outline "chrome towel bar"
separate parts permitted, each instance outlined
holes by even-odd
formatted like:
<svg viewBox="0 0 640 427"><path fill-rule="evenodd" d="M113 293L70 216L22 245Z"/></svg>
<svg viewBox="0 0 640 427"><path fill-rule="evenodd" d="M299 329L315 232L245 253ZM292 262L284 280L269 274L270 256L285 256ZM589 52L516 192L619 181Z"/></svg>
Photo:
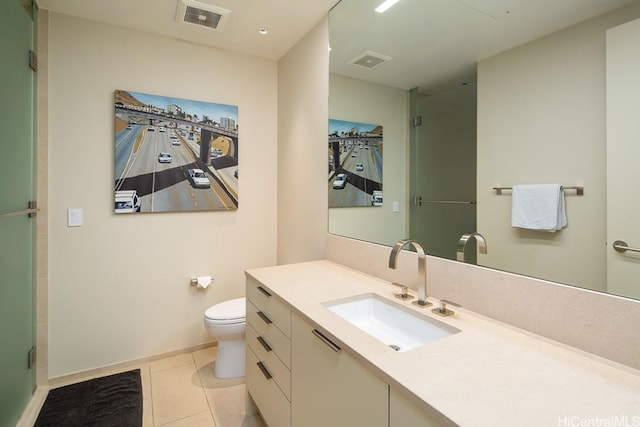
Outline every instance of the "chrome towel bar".
<svg viewBox="0 0 640 427"><path fill-rule="evenodd" d="M22 215L28 215L29 217L33 217L37 215L37 212L41 209L37 208L37 205L35 201L30 201L27 209L12 212L0 213L0 218L4 218Z"/></svg>
<svg viewBox="0 0 640 427"><path fill-rule="evenodd" d="M431 203L450 204L476 204L476 202L474 201L462 201L442 200L422 200L418 203L424 204L422 203Z"/></svg>
<svg viewBox="0 0 640 427"><path fill-rule="evenodd" d="M420 206L427 203L442 204L458 204L475 205L477 201L468 201L446 200L424 200L423 201L422 196L414 196L413 198L413 202L415 206Z"/></svg>
<svg viewBox="0 0 640 427"><path fill-rule="evenodd" d="M581 196L584 195L584 187L582 186L562 186L561 188L564 190L575 190L577 191L577 195ZM498 195L501 195L503 190L512 190L513 187L494 187L491 189L495 190Z"/></svg>

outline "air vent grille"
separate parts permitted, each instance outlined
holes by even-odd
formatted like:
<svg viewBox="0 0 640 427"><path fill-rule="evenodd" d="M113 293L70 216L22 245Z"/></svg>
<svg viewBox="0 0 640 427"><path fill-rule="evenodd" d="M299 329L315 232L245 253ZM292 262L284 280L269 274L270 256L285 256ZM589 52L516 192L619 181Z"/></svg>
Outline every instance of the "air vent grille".
<svg viewBox="0 0 640 427"><path fill-rule="evenodd" d="M178 0L176 15L176 21L202 26L213 30L220 31L230 12L229 10L195 0Z"/></svg>
<svg viewBox="0 0 640 427"><path fill-rule="evenodd" d="M381 64L381 63L386 62L386 60L381 58L369 55L367 55L354 62L353 64L369 68L374 68Z"/></svg>
<svg viewBox="0 0 640 427"><path fill-rule="evenodd" d="M392 57L376 52L368 50L364 52L351 59L348 63L370 69L373 69L388 61L393 59Z"/></svg>
<svg viewBox="0 0 640 427"><path fill-rule="evenodd" d="M221 18L222 18L222 15L212 12L207 11L189 6L187 6L184 17L184 21L190 23L204 26L215 29L217 28Z"/></svg>

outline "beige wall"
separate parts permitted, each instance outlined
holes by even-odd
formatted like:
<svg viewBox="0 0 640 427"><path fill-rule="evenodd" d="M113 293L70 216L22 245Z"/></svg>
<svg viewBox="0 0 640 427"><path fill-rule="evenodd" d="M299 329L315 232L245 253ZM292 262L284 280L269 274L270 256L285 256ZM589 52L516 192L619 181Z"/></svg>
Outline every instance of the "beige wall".
<svg viewBox="0 0 640 427"><path fill-rule="evenodd" d="M329 231L334 234L391 245L408 234L407 189L406 163L408 141L407 126L409 114L408 109L408 95L407 91L371 83L338 75L331 74L329 81L329 118L379 125L383 125L383 190L384 200L382 208L329 208ZM400 211L395 214L392 210L394 200L398 202ZM328 189L325 182L325 194Z"/></svg>
<svg viewBox="0 0 640 427"><path fill-rule="evenodd" d="M50 19L49 144L49 376L52 377L184 348L211 340L201 322L206 308L225 299L244 295L244 269L276 264L277 170L277 63L59 15L52 14ZM169 213L116 216L113 212L114 154L114 124L113 91L119 89L236 105L239 109L241 177L239 183L239 210L232 212ZM214 284L205 292L199 292L189 286L191 276L214 275ZM68 229L66 219L67 208L81 208L84 212L84 226Z"/></svg>
<svg viewBox="0 0 640 427"><path fill-rule="evenodd" d="M328 131L328 24L325 18L278 61L278 156L277 160L278 180L278 228L277 233L278 251L277 262L283 264L320 259L325 257L327 225L326 147Z"/></svg>
<svg viewBox="0 0 640 427"><path fill-rule="evenodd" d="M478 230L487 238L489 253L478 257L480 264L564 283L578 284L595 289L606 289L606 234L605 211L606 188L605 147L605 30L627 20L640 9L635 7L594 19L482 61L478 66ZM569 186L585 185L584 196L580 197L573 191L566 191L567 228L555 234L514 229L510 226L511 192L496 195L492 187L528 183L558 183Z"/></svg>

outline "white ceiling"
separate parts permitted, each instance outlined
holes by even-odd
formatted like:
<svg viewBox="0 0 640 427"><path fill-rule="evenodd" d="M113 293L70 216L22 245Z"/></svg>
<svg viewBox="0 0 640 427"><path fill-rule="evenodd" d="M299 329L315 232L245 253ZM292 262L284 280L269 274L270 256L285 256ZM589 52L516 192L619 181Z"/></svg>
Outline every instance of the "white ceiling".
<svg viewBox="0 0 640 427"><path fill-rule="evenodd" d="M331 72L404 89L418 87L425 91L434 91L475 77L475 63L500 52L617 8L634 3L639 4L640 0L402 0L382 15L373 11L383 0L343 0L330 12ZM175 21L178 0L37 0L39 7L54 12L228 50L276 61L325 16L339 0L197 0L232 11L221 32ZM371 70L349 64L350 60L368 50L394 58ZM258 34L263 27L269 31L267 35Z"/></svg>
<svg viewBox="0 0 640 427"><path fill-rule="evenodd" d="M175 18L178 0L37 0L38 6L49 11L145 32L238 52L267 59L276 60L282 56L316 24L321 20L338 0L197 0L206 3L232 10L222 30L217 31L194 25L176 22ZM259 35L259 30L264 28L268 30L268 35Z"/></svg>
<svg viewBox="0 0 640 427"><path fill-rule="evenodd" d="M633 3L636 10L640 0L402 0L382 15L373 11L382 0L343 0L330 12L331 72L367 81L404 89L418 88L424 92L432 92L475 79L476 62L503 51L620 7ZM348 62L366 50L377 52L394 58L373 69L367 69Z"/></svg>

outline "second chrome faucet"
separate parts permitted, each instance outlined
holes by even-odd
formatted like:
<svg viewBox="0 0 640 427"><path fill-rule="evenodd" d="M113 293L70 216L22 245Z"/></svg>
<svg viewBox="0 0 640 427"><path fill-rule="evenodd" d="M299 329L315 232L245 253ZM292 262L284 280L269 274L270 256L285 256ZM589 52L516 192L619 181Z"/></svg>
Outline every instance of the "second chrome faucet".
<svg viewBox="0 0 640 427"><path fill-rule="evenodd" d="M478 244L479 252L483 254L487 254L487 246L486 241L483 235L477 232L473 232L475 233L463 234L459 240L457 246L457 261L463 262L467 262L465 252L468 241L472 238L474 238Z"/></svg>
<svg viewBox="0 0 640 427"><path fill-rule="evenodd" d="M401 240L394 245L391 251L389 259L389 268L396 269L397 261L399 255L401 251L405 246L412 245L415 249L418 255L418 300L412 303L421 307L426 307L432 305L431 303L427 302L427 289L426 266L426 255L424 249L420 243L415 240L408 239L406 240Z"/></svg>

